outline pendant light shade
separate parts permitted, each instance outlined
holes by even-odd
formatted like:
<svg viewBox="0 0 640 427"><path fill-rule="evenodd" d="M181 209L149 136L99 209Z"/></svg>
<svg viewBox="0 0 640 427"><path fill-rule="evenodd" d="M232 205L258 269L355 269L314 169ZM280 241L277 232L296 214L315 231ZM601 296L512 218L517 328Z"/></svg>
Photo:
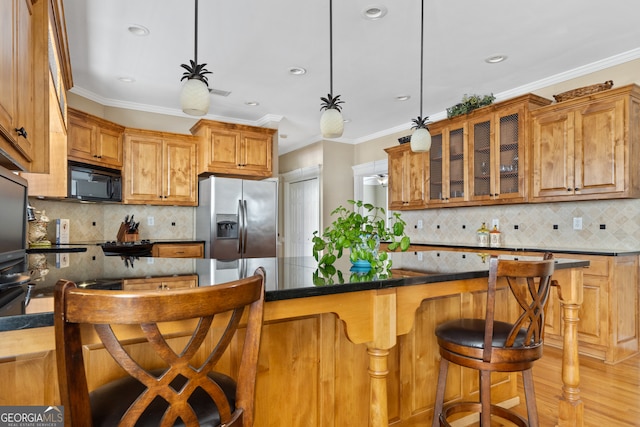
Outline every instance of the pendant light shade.
<svg viewBox="0 0 640 427"><path fill-rule="evenodd" d="M321 116L320 123L321 134L325 138L337 138L342 136L344 128L344 121L342 115L340 111L336 109L325 109Z"/></svg>
<svg viewBox="0 0 640 427"><path fill-rule="evenodd" d="M413 124L412 128L415 130L411 136L410 143L411 150L414 152L426 152L430 150L431 144L431 136L428 130L427 125L428 117L423 116L423 76L424 50L423 46L424 36L424 0L421 0L421 18L420 63L420 114L416 119L412 119Z"/></svg>
<svg viewBox="0 0 640 427"><path fill-rule="evenodd" d="M345 103L340 99L340 95L333 96L333 63L332 10L332 0L329 0L329 32L330 36L329 40L330 50L330 93L325 97L321 97L321 110L324 110L320 120L320 125L321 133L323 138L337 138L342 136L344 128L344 121L341 112L341 104Z"/></svg>
<svg viewBox="0 0 640 427"><path fill-rule="evenodd" d="M197 116L202 116L208 113L210 102L210 95L208 85L208 80L206 74L211 74L211 72L205 69L206 64L197 64L198 30L198 0L195 0L195 14L194 37L194 59L188 64L180 64L185 71L180 81L187 79L181 91L180 100L182 111L187 114Z"/></svg>
<svg viewBox="0 0 640 427"><path fill-rule="evenodd" d="M426 128L420 128L415 130L411 136L410 143L411 150L414 152L426 152L430 150L431 144L431 136L429 132Z"/></svg>
<svg viewBox="0 0 640 427"><path fill-rule="evenodd" d="M180 99L182 110L184 113L195 116L202 116L208 113L210 102L210 95L208 87L204 82L196 78L192 78L187 80L183 86L181 93Z"/></svg>

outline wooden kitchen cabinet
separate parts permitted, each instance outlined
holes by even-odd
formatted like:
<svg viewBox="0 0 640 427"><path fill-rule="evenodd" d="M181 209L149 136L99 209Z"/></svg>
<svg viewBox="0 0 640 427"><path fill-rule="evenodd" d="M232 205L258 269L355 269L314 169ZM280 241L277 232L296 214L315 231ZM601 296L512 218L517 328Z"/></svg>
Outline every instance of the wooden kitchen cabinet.
<svg viewBox="0 0 640 427"><path fill-rule="evenodd" d="M133 279L123 279L122 290L130 290L134 291L145 290L163 290L178 289L193 288L198 286L198 275L176 275L178 276L157 277L153 277Z"/></svg>
<svg viewBox="0 0 640 427"><path fill-rule="evenodd" d="M527 94L513 99L496 104L485 114L480 114L481 110L468 121L469 137L469 200L473 202L483 202L483 204L506 203L516 203L526 200L527 194L526 178L527 174L527 143L529 139L529 111L550 104L549 100L531 94Z"/></svg>
<svg viewBox="0 0 640 427"><path fill-rule="evenodd" d="M29 172L48 172L49 141L48 136L48 61L47 50L48 2L44 0L6 0L0 6L0 164L11 169L17 169Z"/></svg>
<svg viewBox="0 0 640 427"><path fill-rule="evenodd" d="M420 209L425 207L427 194L426 181L427 170L426 157L425 153L416 153L411 151L409 143L385 149L388 155L389 183L388 187L389 209L400 210Z"/></svg>
<svg viewBox="0 0 640 427"><path fill-rule="evenodd" d="M199 120L191 129L191 133L198 137L199 149L198 174L210 174L260 179L272 176L273 136L275 129L264 128L206 120Z"/></svg>
<svg viewBox="0 0 640 427"><path fill-rule="evenodd" d="M640 86L630 85L618 89L614 89L556 104L532 112L532 158L531 201L542 202L553 201L640 197L640 173L636 165L640 150Z"/></svg>
<svg viewBox="0 0 640 427"><path fill-rule="evenodd" d="M116 169L121 169L123 165L123 139L124 127L103 119L68 107L68 159Z"/></svg>
<svg viewBox="0 0 640 427"><path fill-rule="evenodd" d="M128 204L139 204L197 206L196 141L193 136L133 129L126 129L124 143L123 190L123 203Z"/></svg>
<svg viewBox="0 0 640 427"><path fill-rule="evenodd" d="M468 161L467 126L465 122L460 120L444 121L429 127L432 135L432 144L429 154L429 189L428 206L440 206L452 203L457 205L466 199L468 184Z"/></svg>
<svg viewBox="0 0 640 427"><path fill-rule="evenodd" d="M204 243L186 242L188 243L154 243L152 247L152 257L173 258L204 258Z"/></svg>
<svg viewBox="0 0 640 427"><path fill-rule="evenodd" d="M578 337L580 353L601 359L608 363L616 363L637 354L640 349L640 327L638 288L638 255L610 256L595 256L557 253L554 258L572 258L590 261L590 266L585 268L583 276L583 302L579 311ZM550 300L547 312L547 323L545 342L557 346L562 346L563 320L561 316L557 293L554 291Z"/></svg>
<svg viewBox="0 0 640 427"><path fill-rule="evenodd" d="M529 111L547 105L552 101L532 94L528 94L478 109L468 114L431 124L432 146L429 155L429 195L427 207L464 206L522 202L526 200L527 154Z"/></svg>

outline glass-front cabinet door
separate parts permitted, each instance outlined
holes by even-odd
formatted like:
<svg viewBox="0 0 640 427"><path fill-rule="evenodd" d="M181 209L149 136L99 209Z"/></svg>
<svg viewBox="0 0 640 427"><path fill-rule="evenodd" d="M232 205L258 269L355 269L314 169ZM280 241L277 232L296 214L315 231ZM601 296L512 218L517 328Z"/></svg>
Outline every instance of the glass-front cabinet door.
<svg viewBox="0 0 640 427"><path fill-rule="evenodd" d="M524 197L524 190L523 186L524 178L523 158L522 125L523 109L515 109L514 110L492 114L486 117L479 117L469 123L470 159L470 172L472 177L470 185L470 195L469 200L482 201L493 201L520 198Z"/></svg>
<svg viewBox="0 0 640 427"><path fill-rule="evenodd" d="M429 164L429 205L454 203L466 200L466 193L468 172L467 161L467 148L465 126L461 125L432 130L432 143L430 151Z"/></svg>

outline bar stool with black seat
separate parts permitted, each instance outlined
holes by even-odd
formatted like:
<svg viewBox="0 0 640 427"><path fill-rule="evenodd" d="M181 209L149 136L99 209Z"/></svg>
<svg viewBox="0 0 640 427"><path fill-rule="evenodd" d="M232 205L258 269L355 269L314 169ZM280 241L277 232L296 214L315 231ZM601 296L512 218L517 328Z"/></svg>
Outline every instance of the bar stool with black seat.
<svg viewBox="0 0 640 427"><path fill-rule="evenodd" d="M59 384L66 426L226 426L249 427L253 425L256 371L263 319L265 270L258 268L253 276L228 283L185 289L149 291L100 290L78 288L73 282L61 280L56 284L54 298L54 323ZM93 330L113 359L129 376L112 381L89 392L87 382L81 335ZM246 318L246 330L236 336L242 349L236 380L216 370L216 365L236 334L241 320ZM121 334L122 330L131 331L130 325L138 326L148 344L143 357L146 363L154 359L159 366L152 370L142 366L124 341L131 338L131 333ZM187 321L175 324L187 330L185 348L174 350L177 346L163 329L165 322Z"/></svg>
<svg viewBox="0 0 640 427"><path fill-rule="evenodd" d="M538 420L532 372L533 363L543 355L544 316L549 294L554 264L551 254L545 254L542 260L522 261L490 258L486 311L484 319L455 319L438 325L435 332L441 357L439 377L437 387L433 421L433 427L450 425L448 419L455 414L480 412L480 427L490 427L492 414L523 427L538 427ZM528 420L511 410L491 404L491 372L515 372L522 371ZM444 407L444 396L449 362L479 371L480 402L454 402ZM508 286L520 309L520 314L514 322L495 320L496 289L502 284Z"/></svg>

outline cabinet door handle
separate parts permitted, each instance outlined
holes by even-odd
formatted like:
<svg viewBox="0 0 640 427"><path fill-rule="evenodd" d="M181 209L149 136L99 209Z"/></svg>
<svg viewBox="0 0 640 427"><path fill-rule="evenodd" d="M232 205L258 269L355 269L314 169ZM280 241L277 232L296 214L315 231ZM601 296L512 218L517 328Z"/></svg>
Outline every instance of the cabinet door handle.
<svg viewBox="0 0 640 427"><path fill-rule="evenodd" d="M19 128L15 128L16 133L17 131L18 136L20 136L26 139L27 137L27 133L23 126Z"/></svg>
<svg viewBox="0 0 640 427"><path fill-rule="evenodd" d="M99 158L99 159L103 157L100 155L93 155L94 158Z"/></svg>

